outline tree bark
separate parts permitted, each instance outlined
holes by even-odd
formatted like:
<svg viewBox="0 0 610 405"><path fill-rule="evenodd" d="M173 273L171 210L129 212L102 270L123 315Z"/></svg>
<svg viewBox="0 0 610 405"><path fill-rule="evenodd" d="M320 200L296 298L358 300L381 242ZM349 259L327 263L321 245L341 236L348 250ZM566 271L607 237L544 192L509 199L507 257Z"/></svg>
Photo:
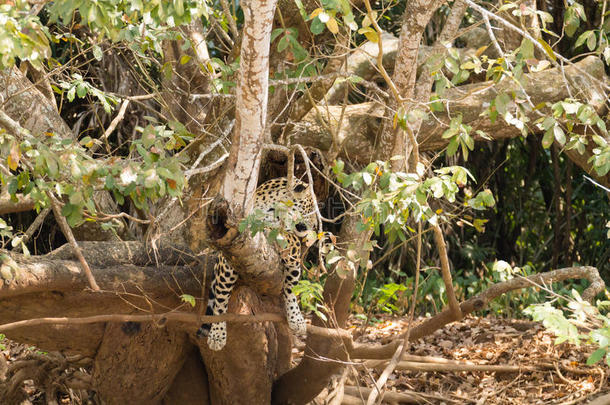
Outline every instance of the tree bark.
<svg viewBox="0 0 610 405"><path fill-rule="evenodd" d="M101 344L96 353L92 376L95 389L102 400L108 405L137 404L148 404L153 405L160 404L173 381L185 362L188 351L188 337L186 333L168 328L158 328L151 323L142 324L136 323L121 324L111 323L106 326ZM151 357L151 350L156 354Z"/></svg>
<svg viewBox="0 0 610 405"><path fill-rule="evenodd" d="M3 110L23 127L27 129L34 134L43 134L47 132L54 133L64 138L72 137L72 132L66 123L60 116L54 103L50 100L42 93L15 67L10 69L0 70L0 100Z"/></svg>
<svg viewBox="0 0 610 405"><path fill-rule="evenodd" d="M239 81L236 94L236 122L231 151L225 167L226 171L221 193L225 200L229 202L229 211L237 218L241 219L250 212L258 179L258 174L267 115L269 59L270 38L273 25L273 19L277 0L250 0L242 4L245 19L244 23L241 48Z"/></svg>

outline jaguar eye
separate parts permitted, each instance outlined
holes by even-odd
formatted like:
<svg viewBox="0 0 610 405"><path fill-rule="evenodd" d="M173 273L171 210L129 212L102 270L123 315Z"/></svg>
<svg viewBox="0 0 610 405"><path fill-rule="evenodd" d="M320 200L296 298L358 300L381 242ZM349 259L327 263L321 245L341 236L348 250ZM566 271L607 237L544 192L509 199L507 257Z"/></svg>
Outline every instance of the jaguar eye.
<svg viewBox="0 0 610 405"><path fill-rule="evenodd" d="M306 188L306 186L302 184L299 184L295 186L293 190L299 193L305 190Z"/></svg>

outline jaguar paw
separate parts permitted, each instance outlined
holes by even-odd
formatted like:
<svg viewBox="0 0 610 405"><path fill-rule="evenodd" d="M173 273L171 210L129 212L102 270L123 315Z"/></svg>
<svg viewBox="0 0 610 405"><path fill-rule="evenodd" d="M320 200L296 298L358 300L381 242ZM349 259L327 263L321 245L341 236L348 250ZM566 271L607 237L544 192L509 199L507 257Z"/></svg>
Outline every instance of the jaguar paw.
<svg viewBox="0 0 610 405"><path fill-rule="evenodd" d="M226 344L227 333L226 332L226 323L224 322L213 324L210 330L207 341L208 346L211 350L216 351L223 349Z"/></svg>
<svg viewBox="0 0 610 405"><path fill-rule="evenodd" d="M300 336L305 336L307 332L307 324L303 316L300 311L296 311L288 314L288 324L290 329L296 334Z"/></svg>

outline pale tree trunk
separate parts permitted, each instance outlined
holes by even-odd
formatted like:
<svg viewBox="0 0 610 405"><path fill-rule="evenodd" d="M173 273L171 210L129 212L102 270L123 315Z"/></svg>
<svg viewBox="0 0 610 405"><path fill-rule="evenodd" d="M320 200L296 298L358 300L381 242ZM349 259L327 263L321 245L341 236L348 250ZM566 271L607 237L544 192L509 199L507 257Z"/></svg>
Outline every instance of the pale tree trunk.
<svg viewBox="0 0 610 405"><path fill-rule="evenodd" d="M257 185L261 151L266 123L267 111L270 40L276 4L276 0L258 1L252 0L242 4L245 19L242 36L239 81L236 94L236 121L232 147L226 166L226 172L221 192L222 197L229 202L229 207L235 216L240 218L248 214L252 204L255 190Z"/></svg>
<svg viewBox="0 0 610 405"><path fill-rule="evenodd" d="M221 251L247 286L234 290L229 303L229 312L248 314L260 312L266 307L277 306L277 301L272 298L261 299L255 291L271 292L272 296L278 297L282 283L279 257L261 233L252 239L247 232L240 235L236 228L238 224L251 210L258 179L262 146L266 129L270 43L276 0L252 0L242 3L244 21L241 44L239 78L236 92L235 125L230 154L224 166L225 172L219 195L211 204L207 220L209 237L212 245ZM210 387L211 400L213 404L270 403L272 384L280 370L288 368L290 345L287 332L269 323L252 325L230 324L227 329L228 341L223 350L214 353L208 349L205 341L200 341L199 345L207 370Z"/></svg>

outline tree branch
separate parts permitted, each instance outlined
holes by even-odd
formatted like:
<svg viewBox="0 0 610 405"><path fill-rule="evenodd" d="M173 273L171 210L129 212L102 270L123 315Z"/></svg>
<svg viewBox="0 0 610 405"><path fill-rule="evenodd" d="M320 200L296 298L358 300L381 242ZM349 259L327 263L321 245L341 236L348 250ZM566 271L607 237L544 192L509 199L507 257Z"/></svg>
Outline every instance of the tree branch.
<svg viewBox="0 0 610 405"><path fill-rule="evenodd" d="M441 271L449 303L449 307L452 312L454 317L454 321L457 321L463 318L455 293L453 285L446 245L442 231L438 224L433 224L432 227L435 241L441 264Z"/></svg>
<svg viewBox="0 0 610 405"><path fill-rule="evenodd" d="M500 118L493 122L482 114L500 92L510 93L524 91L529 94L534 105L544 102L553 103L576 95L584 102L589 104L599 113L603 113L606 96L604 90L584 76L573 66L567 66L562 70L555 68L540 72L523 74L523 88L511 82L507 81L495 84L491 81L460 86L447 90L441 102L450 107L452 112L462 114L464 123L484 132L495 140L513 138L522 136L521 131ZM384 118L384 107L373 102L345 106L346 124L342 125L338 134L338 139L345 140L341 152L342 157L361 164L366 164L376 157L372 153L375 147L375 140L380 128L380 123ZM307 115L302 123L298 124L288 138L292 144L298 143L327 151L332 141L332 133L326 130L325 125L336 127L342 110L342 106L326 106L330 120L322 126L314 115ZM430 114L423 120L418 136L420 151L440 150L448 144L447 140L442 138L443 133L449 125L450 117L445 111ZM590 56L576 63L578 68L600 78L606 77L603 63L598 57ZM577 165L595 177L591 165L587 162L591 152L580 155L575 150L565 151ZM608 187L610 186L610 174L603 177L596 176L596 180ZM566 87L556 84L564 81L564 74L568 79ZM527 115L533 121L539 117L533 112ZM540 130L531 126L530 131L535 134L539 134ZM483 140L476 135L475 140ZM511 104L508 109L517 107Z"/></svg>
<svg viewBox="0 0 610 405"><path fill-rule="evenodd" d="M99 291L100 289L94 277L88 264L81 251L67 222L65 217L62 215L60 202L56 199L52 192L47 192L47 196L49 197L54 215L56 220L59 225L62 232L68 241L80 263L87 278L90 286L93 291Z"/></svg>

